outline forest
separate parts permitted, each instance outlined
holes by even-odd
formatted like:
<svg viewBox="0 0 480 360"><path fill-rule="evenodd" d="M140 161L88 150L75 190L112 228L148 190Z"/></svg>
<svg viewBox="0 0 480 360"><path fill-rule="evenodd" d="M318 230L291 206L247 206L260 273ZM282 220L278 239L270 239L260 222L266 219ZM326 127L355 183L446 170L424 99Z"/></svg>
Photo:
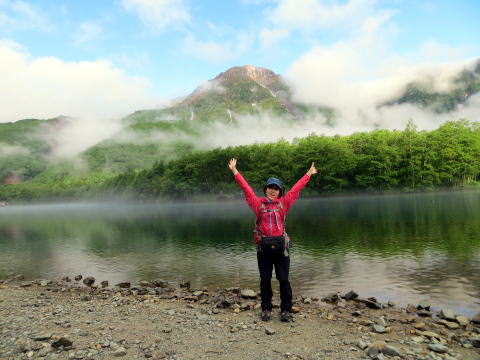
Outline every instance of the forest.
<svg viewBox="0 0 480 360"><path fill-rule="evenodd" d="M480 123L463 119L446 122L436 129L429 131L419 131L411 119L404 130L376 130L356 133L346 136L329 136L312 134L304 138L295 139L291 142L281 140L277 142L220 148L212 150L185 154L173 160L163 162L161 158L149 169L132 169L117 175L102 172L73 177L68 170L64 175L58 172L53 176L43 175L22 184L0 185L0 200L23 202L54 200L93 200L117 198L132 199L144 201L182 199L224 199L240 197L240 191L227 167L228 160L234 157L238 159L238 169L256 191L261 189L266 178L273 176L281 179L289 188L304 174L313 161L319 172L309 183L304 193L311 196L344 193L374 192L424 191L440 189L454 189L480 186Z"/></svg>

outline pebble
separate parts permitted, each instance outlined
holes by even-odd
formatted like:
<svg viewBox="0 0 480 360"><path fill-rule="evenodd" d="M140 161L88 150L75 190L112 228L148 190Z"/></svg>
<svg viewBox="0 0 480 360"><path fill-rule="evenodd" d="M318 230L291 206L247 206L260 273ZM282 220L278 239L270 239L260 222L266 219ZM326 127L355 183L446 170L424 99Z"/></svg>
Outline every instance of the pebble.
<svg viewBox="0 0 480 360"><path fill-rule="evenodd" d="M275 330L269 327L265 327L265 333L268 335L273 335L277 332Z"/></svg>
<svg viewBox="0 0 480 360"><path fill-rule="evenodd" d="M360 339L357 343L357 347L361 349L361 350L365 350L368 346L369 345L365 342L361 340Z"/></svg>
<svg viewBox="0 0 480 360"><path fill-rule="evenodd" d="M52 334L47 332L42 332L33 336L33 339L37 341L47 340L51 338L52 336Z"/></svg>
<svg viewBox="0 0 480 360"><path fill-rule="evenodd" d="M240 293L241 297L247 299L255 299L257 296L255 291L248 289L242 289Z"/></svg>
<svg viewBox="0 0 480 360"><path fill-rule="evenodd" d="M126 349L124 347L120 346L116 349L115 348L114 355L116 357L121 357L126 355L127 353Z"/></svg>

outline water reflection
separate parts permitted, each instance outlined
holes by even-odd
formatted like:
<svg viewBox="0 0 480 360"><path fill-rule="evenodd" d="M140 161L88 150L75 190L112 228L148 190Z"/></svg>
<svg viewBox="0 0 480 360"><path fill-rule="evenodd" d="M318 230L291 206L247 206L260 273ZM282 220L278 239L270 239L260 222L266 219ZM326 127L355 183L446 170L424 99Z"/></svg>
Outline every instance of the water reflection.
<svg viewBox="0 0 480 360"><path fill-rule="evenodd" d="M320 296L332 291L354 289L365 295L394 300L401 304L428 299L439 306L447 305L467 314L480 311L480 284L477 279L480 268L480 191L448 193L320 199L299 201L289 214L287 223L294 242L292 253L292 283L297 292ZM0 279L20 272L28 278L55 278L66 275L85 274L112 281L162 278L172 280L190 279L195 287L238 286L256 287L258 280L255 253L252 241L253 216L243 201L205 204L167 204L159 205L87 204L12 206L0 210Z"/></svg>

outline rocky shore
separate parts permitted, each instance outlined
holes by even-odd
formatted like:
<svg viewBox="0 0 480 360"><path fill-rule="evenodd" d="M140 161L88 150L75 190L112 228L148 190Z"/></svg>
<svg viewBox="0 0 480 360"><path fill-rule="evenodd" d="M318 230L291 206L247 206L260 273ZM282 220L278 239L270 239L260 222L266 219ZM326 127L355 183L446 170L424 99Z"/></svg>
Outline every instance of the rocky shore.
<svg viewBox="0 0 480 360"><path fill-rule="evenodd" d="M66 277L59 281L37 280L28 282L20 275L10 280L0 282L0 359L7 359L217 359L285 359L289 360L342 359L381 359L480 360L480 313L470 319L456 314L447 308L433 313L428 303L414 304L401 308L390 302L384 304L373 298L362 298L353 291L343 294L331 294L321 299L300 296L295 299L293 321L285 324L276 315L271 322L260 322L260 308L258 292L234 287L225 289L191 289L188 281L173 284L163 280L142 281L138 284L121 283L110 286L105 280L97 286L96 279L79 275L72 279Z"/></svg>

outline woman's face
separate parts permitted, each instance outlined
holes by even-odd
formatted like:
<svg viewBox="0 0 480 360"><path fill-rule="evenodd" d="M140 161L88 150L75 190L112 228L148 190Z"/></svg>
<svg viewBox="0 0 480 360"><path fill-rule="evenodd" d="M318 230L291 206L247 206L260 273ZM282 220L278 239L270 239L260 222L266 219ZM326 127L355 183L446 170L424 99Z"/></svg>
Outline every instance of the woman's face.
<svg viewBox="0 0 480 360"><path fill-rule="evenodd" d="M266 188L266 196L269 200L273 200L277 198L279 196L280 190L278 186L274 185L268 185Z"/></svg>

